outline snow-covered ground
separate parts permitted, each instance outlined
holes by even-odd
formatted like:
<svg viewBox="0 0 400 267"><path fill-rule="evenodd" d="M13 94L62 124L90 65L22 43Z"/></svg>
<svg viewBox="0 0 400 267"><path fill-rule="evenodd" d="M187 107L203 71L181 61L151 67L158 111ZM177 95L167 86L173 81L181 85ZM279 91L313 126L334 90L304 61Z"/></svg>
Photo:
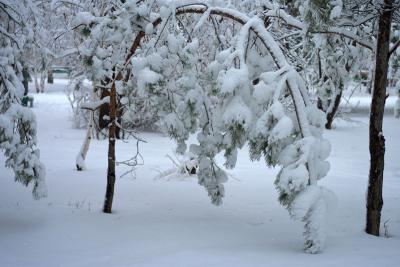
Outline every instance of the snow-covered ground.
<svg viewBox="0 0 400 267"><path fill-rule="evenodd" d="M400 155L400 143L397 138L400 131L400 121L393 118L392 112L385 117L384 130L387 143L382 222L386 225L389 238L369 236L363 232L365 217L365 197L369 165L368 142L368 119L366 114L351 118L358 122L336 121L336 129L325 133L332 144L330 160L332 169L323 183L337 194L337 206L330 212L328 223L328 237L325 251L321 254L311 255L302 252L302 225L292 221L284 208L279 205L273 182L278 169L268 169L263 162L249 162L246 149L240 153L236 169L230 172L232 177L226 185L226 195L223 206L212 206L204 189L198 185L194 177L183 181L154 179L157 173L154 169L166 170L171 167L171 161L164 155L172 153L174 144L167 138L155 133L145 133L141 135L149 142L139 147L146 163L137 169L135 178L129 175L117 180L114 202L114 213L110 215L101 213L106 182L107 141L94 140L89 151L86 171L76 172L74 164L75 158L85 134L84 130L72 129L68 119L70 110L68 102L62 90L66 83L57 79L55 84L45 94L35 95L34 110L37 116L41 157L47 169L48 198L38 201L33 201L30 190L14 182L12 172L0 164L0 266L36 266L40 267L65 266L272 266L399 266L400 255L400 167L398 159ZM135 144L117 142L117 160L128 159L135 151ZM116 171L121 175L126 168L119 166ZM4 162L4 157L0 154L0 162Z"/></svg>
<svg viewBox="0 0 400 267"><path fill-rule="evenodd" d="M366 92L367 88L357 86L357 84L353 84L355 85L350 86L348 90L344 92L340 105L341 111L348 113L362 113L364 114L369 112L371 100L371 95ZM385 107L385 112L388 114L394 114L394 108L398 93L398 89L393 87L389 87L391 88L387 88L387 92L388 96L386 100Z"/></svg>

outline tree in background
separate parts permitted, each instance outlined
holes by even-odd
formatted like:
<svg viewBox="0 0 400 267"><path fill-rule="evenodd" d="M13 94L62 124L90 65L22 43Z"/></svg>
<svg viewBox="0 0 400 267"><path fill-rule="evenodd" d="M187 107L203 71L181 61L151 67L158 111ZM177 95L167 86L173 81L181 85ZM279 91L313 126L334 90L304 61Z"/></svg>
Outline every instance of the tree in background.
<svg viewBox="0 0 400 267"><path fill-rule="evenodd" d="M375 235L379 235L381 211L383 203L382 193L385 149L385 141L382 129L385 101L387 96L386 92L386 88L388 84L388 73L389 61L392 55L396 54L396 50L400 44L400 40L396 40L396 23L392 30L392 19L397 23L398 15L399 2L391 0L379 1L346 1L334 0L330 1L308 0L303 2L306 8L302 5L302 1L297 1L297 6L301 10L309 11L305 19L315 23L309 25L322 25L322 29L312 29L313 33L334 34L344 37L370 50L375 58L373 62L374 68L373 82L371 88L373 86L370 119L369 139L370 157L371 155L367 201L366 232ZM291 26L301 28L301 24L284 14L275 14ZM393 59L393 66L396 67L396 56ZM393 29L395 40L390 38ZM349 56L355 56L358 54L353 51ZM333 16L336 21L331 21ZM289 1L292 5L294 1ZM329 79L333 76L329 75Z"/></svg>
<svg viewBox="0 0 400 267"><path fill-rule="evenodd" d="M330 1L309 0L305 1L289 0L291 1L282 1L283 9L273 8L266 12L278 19L276 23L283 23L287 28L281 31L280 43L286 47L291 59L303 75L312 95L318 102L318 106L326 115L325 129L331 129L341 101L343 92L353 80L354 75L359 73L366 66L370 65L371 52L373 48L373 40L370 28L374 17L364 21L360 19L356 21L361 25L350 26L353 22L346 5L341 1L334 0Z"/></svg>
<svg viewBox="0 0 400 267"><path fill-rule="evenodd" d="M371 160L370 165L367 199L366 233L379 236L380 232L380 228L381 212L383 204L383 198L382 194L384 167L385 141L382 128L385 103L387 97L386 92L388 74L390 51L390 38L392 22L395 5L395 1L391 0L384 0L384 2L379 4L378 10L379 16L375 65L375 77L372 96L369 131L369 147Z"/></svg>

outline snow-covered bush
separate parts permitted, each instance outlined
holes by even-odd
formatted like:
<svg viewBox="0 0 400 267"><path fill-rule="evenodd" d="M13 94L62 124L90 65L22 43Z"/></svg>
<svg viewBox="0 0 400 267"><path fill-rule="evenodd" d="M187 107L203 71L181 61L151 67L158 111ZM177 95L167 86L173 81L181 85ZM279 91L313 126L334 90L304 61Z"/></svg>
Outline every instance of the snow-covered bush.
<svg viewBox="0 0 400 267"><path fill-rule="evenodd" d="M91 111L87 109L83 109L81 106L82 104L95 100L92 99L93 89L89 85L85 84L85 78L83 76L72 79L70 83L66 89L66 94L68 98L71 107L72 113L71 119L73 128L85 128L89 122L91 114Z"/></svg>

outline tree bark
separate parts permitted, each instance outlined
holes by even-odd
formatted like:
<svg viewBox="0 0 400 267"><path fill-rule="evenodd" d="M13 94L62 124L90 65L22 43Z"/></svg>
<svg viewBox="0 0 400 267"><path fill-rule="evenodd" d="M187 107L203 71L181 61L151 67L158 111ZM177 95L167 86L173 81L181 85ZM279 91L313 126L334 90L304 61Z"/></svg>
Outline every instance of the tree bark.
<svg viewBox="0 0 400 267"><path fill-rule="evenodd" d="M86 136L76 160L76 167L78 171L82 171L85 167L85 161L89 148L91 140L93 136L93 132L95 124L94 117L94 112L93 110L90 114L89 123L88 121ZM93 88L92 95L92 101L95 101L96 94L95 92L95 88Z"/></svg>
<svg viewBox="0 0 400 267"><path fill-rule="evenodd" d="M38 72L37 74L36 70L34 70L34 81L36 93L40 93L40 88L38 80Z"/></svg>
<svg viewBox="0 0 400 267"><path fill-rule="evenodd" d="M53 84L54 82L53 70L51 68L48 70L47 79L47 83L49 84Z"/></svg>
<svg viewBox="0 0 400 267"><path fill-rule="evenodd" d="M105 213L112 213L112 205L114 192L115 178L116 177L115 170L115 156L116 122L116 107L117 109L116 90L115 81L113 81L110 93L109 112L110 121L109 122L109 136L108 159L107 182L107 186L103 211Z"/></svg>
<svg viewBox="0 0 400 267"><path fill-rule="evenodd" d="M93 133L94 123L94 117L93 119L94 114L91 114L90 117L89 124L88 122L87 130L84 142L77 157L76 162L76 167L78 171L82 171L85 167L85 161L92 137Z"/></svg>
<svg viewBox="0 0 400 267"><path fill-rule="evenodd" d="M99 125L100 129L108 128L109 124L109 119L105 119L104 116L110 116L110 107L108 104L104 104L100 106L99 113ZM119 103L116 103L116 115L117 121L120 125L121 124L122 118L122 113L119 109ZM101 95L100 99L102 99L108 96L110 96L110 92L106 90L103 89ZM116 139L120 139L120 127L116 126L115 134L116 138ZM117 79L120 79L119 75ZM106 81L106 83L104 85L108 83Z"/></svg>
<svg viewBox="0 0 400 267"><path fill-rule="evenodd" d="M25 97L28 93L29 89L28 82L29 84L29 71L27 67L23 67L22 71L23 81L22 80L24 87L24 95Z"/></svg>
<svg viewBox="0 0 400 267"><path fill-rule="evenodd" d="M332 129L332 124L337 111L339 107L342 95L343 89L343 87L339 88L340 92L337 94L336 94L333 105L330 110L330 111L327 112L327 121L325 125L325 128L328 129Z"/></svg>
<svg viewBox="0 0 400 267"><path fill-rule="evenodd" d="M102 129L107 128L109 125L109 118L105 118L105 116L109 117L110 115L110 105L106 103L104 104L102 104L99 109L99 119L98 117L99 124L99 128ZM110 96L110 92L107 90L103 88L102 90L101 88L101 94L100 98L101 100L105 98L106 97ZM109 81L107 82L102 83L103 86L106 86Z"/></svg>
<svg viewBox="0 0 400 267"><path fill-rule="evenodd" d="M44 71L43 70L40 74L40 85L39 83L40 88L41 89L39 89L41 93L44 93L45 86L46 76L46 72Z"/></svg>
<svg viewBox="0 0 400 267"><path fill-rule="evenodd" d="M381 210L383 205L382 190L383 180L385 145L385 139L382 132L382 128L385 102L386 98L386 92L388 68L390 35L392 16L393 0L385 0L381 12L379 19L379 27L377 39L376 60L374 80L374 85L372 95L369 132L370 167L369 176L369 181L367 199L366 233L379 236L381 214Z"/></svg>

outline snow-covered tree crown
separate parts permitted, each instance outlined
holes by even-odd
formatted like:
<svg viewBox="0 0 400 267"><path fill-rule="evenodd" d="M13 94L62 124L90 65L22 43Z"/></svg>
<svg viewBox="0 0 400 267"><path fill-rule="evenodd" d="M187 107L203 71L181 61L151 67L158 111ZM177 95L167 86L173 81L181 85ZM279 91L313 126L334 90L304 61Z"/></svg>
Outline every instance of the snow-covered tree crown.
<svg viewBox="0 0 400 267"><path fill-rule="evenodd" d="M187 147L186 143L190 134L197 134L197 144L190 145L189 150L197 156L199 184L205 187L214 204L221 204L224 193L223 183L228 179L225 173L217 164L215 158L222 151L226 157L225 167L232 168L236 165L237 152L248 142L250 149L250 158L257 160L264 157L268 165L278 165L282 168L275 182L282 204L286 206L292 216L305 222L306 250L314 253L320 251L323 245L322 220L325 204L326 190L317 185L317 181L326 175L330 165L324 160L329 156L330 147L328 142L322 138L322 128L325 120L323 113L310 103L303 79L291 65L274 36L276 29L265 24L265 13L245 12L234 6L226 9L224 1L152 1L151 5L146 1L126 1L115 7L106 8L107 12L99 15L84 13L77 16L76 25L82 25L81 32L88 36L85 48L81 53L86 59L88 75L92 80L109 88L115 84L119 93L135 91L134 95L148 99L157 112L162 126L178 143L178 152L184 152ZM263 5L252 10L264 10ZM246 2L241 7L246 11Z"/></svg>

